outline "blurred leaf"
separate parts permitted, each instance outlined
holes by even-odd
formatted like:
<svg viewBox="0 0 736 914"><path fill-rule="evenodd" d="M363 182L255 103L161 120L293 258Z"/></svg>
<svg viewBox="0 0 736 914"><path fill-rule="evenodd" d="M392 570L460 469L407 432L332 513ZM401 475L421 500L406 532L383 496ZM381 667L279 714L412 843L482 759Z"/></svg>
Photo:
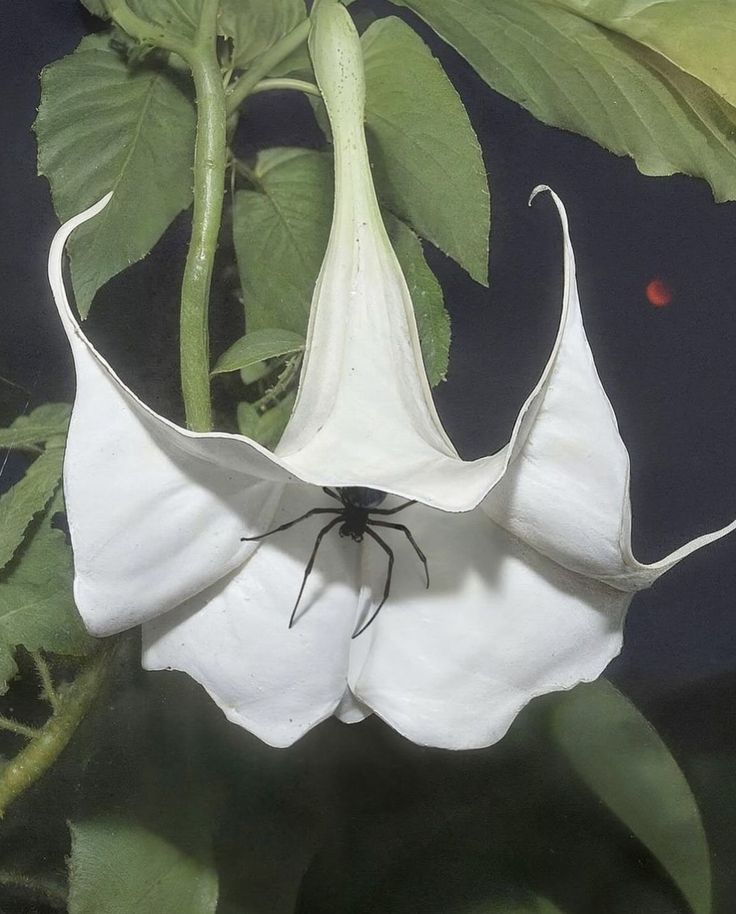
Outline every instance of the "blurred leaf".
<svg viewBox="0 0 736 914"><path fill-rule="evenodd" d="M267 359L290 354L302 351L304 347L304 337L290 331L274 329L264 329L254 331L245 335L238 340L219 358L212 372L213 375L243 369Z"/></svg>
<svg viewBox="0 0 736 914"><path fill-rule="evenodd" d="M165 838L134 821L121 816L107 815L71 824L72 848L69 864L69 914L197 914L214 914L217 905L218 889L217 875L211 861L189 854Z"/></svg>
<svg viewBox="0 0 736 914"><path fill-rule="evenodd" d="M332 214L333 176L331 159L322 153L301 149L273 149L260 153L253 177L260 191L241 191L235 196L234 239L246 309L246 323L249 333L278 326L305 336L314 287L327 244ZM412 231L398 220L386 215L386 225L409 288L416 314L425 365L431 383L437 384L446 374L450 339L449 324L440 287L426 263L420 243Z"/></svg>
<svg viewBox="0 0 736 914"><path fill-rule="evenodd" d="M120 55L93 36L83 41L76 52L43 70L41 103L35 125L39 148L39 173L49 177L56 212L63 222L112 190L115 196L100 215L74 233L69 243L72 281L80 314L87 316L96 291L113 276L148 253L177 214L191 205L191 174L194 140L194 106L166 67L150 62L130 69Z"/></svg>
<svg viewBox="0 0 736 914"><path fill-rule="evenodd" d="M0 573L0 690L4 690L7 681L16 671L13 655L16 647L21 645L30 650L42 649L49 652L79 656L85 654L94 642L86 633L74 603L72 591L73 570L71 549L66 544L64 534L50 526L52 516L62 505L58 495L48 508L44 517L14 561Z"/></svg>
<svg viewBox="0 0 736 914"><path fill-rule="evenodd" d="M246 3L241 0L223 0L219 19L220 33L233 40L232 65L237 68L246 68L256 58L269 48L306 18L306 10L303 0L250 0Z"/></svg>
<svg viewBox="0 0 736 914"><path fill-rule="evenodd" d="M451 336L449 316L445 308L442 288L426 262L420 240L407 225L386 213L385 222L387 230L408 285L413 302L425 368L431 385L435 386L445 379L448 367Z"/></svg>
<svg viewBox="0 0 736 914"><path fill-rule="evenodd" d="M237 420L240 433L252 439L257 441L265 447L272 449L276 447L290 418L296 396L295 392L289 394L276 405L264 413L260 413L252 404L244 402L238 405Z"/></svg>
<svg viewBox="0 0 736 914"><path fill-rule="evenodd" d="M711 871L709 850L699 810L684 775L665 745L649 723L632 704L609 683L601 680L579 687L558 697L552 713L552 734L580 776L659 861L681 891L696 914L711 914Z"/></svg>
<svg viewBox="0 0 736 914"><path fill-rule="evenodd" d="M33 410L30 414L19 416L8 428L0 429L0 448L7 448L24 447L43 444L54 438L66 436L71 411L71 407L65 403L47 403Z"/></svg>
<svg viewBox="0 0 736 914"><path fill-rule="evenodd" d="M466 914L564 914L561 910L545 898L534 896L523 902L494 901L487 905L481 905L468 910Z"/></svg>
<svg viewBox="0 0 736 914"><path fill-rule="evenodd" d="M148 21L157 24L169 35L193 41L199 23L202 0L127 0L130 9Z"/></svg>
<svg viewBox="0 0 736 914"><path fill-rule="evenodd" d="M490 205L487 177L480 146L461 100L439 63L412 29L394 16L373 23L362 36L367 91L366 122L370 150L379 196L392 212L459 263L477 281L487 286Z"/></svg>
<svg viewBox="0 0 736 914"><path fill-rule="evenodd" d="M35 515L44 510L47 504L52 497L61 479L64 452L62 447L48 447L28 468L24 476L7 492L0 499L0 569L4 568L11 559L22 542L27 528Z"/></svg>
<svg viewBox="0 0 736 914"><path fill-rule="evenodd" d="M717 200L736 199L736 148L732 142L736 127L736 110L706 86L642 44L614 31L613 26L631 20L627 17L611 22L612 28L603 28L558 4L532 0L396 0L419 14L442 38L459 51L493 89L524 106L542 122L587 136L615 154L632 156L642 174L667 175L680 172L707 179ZM684 65L692 65L704 36L701 29L682 58ZM665 41L659 32L653 44L670 53L679 40L675 31ZM687 4L696 19L695 7L701 5L703 22L712 16L713 4ZM658 16L669 18L669 8L686 4L670 0L660 3ZM710 67L715 60L709 54L700 62L698 73ZM589 0L570 0L569 5L589 9ZM733 84L723 74L714 82ZM593 0L593 9L602 9L604 3ZM724 26L721 41L728 43L727 30ZM644 0L631 8L651 6Z"/></svg>

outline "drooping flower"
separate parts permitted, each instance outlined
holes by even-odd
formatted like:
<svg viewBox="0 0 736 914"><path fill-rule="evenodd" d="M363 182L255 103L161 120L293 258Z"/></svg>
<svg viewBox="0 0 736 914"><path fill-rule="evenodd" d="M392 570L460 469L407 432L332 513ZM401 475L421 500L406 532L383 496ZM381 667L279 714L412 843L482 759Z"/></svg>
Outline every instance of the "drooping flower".
<svg viewBox="0 0 736 914"><path fill-rule="evenodd" d="M555 195L564 233L564 298L558 338L540 380L519 413L510 442L498 453L469 463L460 460L435 411L423 366L409 293L384 228L372 184L363 128L363 82L359 43L347 11L332 0L316 4L310 49L332 127L335 150L336 193L332 231L313 301L303 370L294 412L276 454L240 435L191 433L156 414L129 390L86 338L70 310L62 279L63 247L71 232L106 206L106 199L63 226L51 247L50 282L75 360L77 391L67 447L64 483L75 562L76 603L91 633L104 636L143 623L145 668L184 670L201 683L229 718L275 746L287 746L332 713L352 723L373 711L415 742L452 748L484 747L500 739L520 709L534 696L597 677L620 648L624 616L632 596L689 553L732 530L733 525L695 540L654 565L641 565L631 553L627 453L597 374L583 328L565 209ZM326 536L292 630L287 625L320 522L303 522L273 537L243 542L318 506L332 506L321 487L365 486L420 502L401 515L428 558L432 585L426 591L423 570L405 537L392 540L396 561L389 602L368 630L355 640L350 637L381 601L386 557L375 545Z"/></svg>

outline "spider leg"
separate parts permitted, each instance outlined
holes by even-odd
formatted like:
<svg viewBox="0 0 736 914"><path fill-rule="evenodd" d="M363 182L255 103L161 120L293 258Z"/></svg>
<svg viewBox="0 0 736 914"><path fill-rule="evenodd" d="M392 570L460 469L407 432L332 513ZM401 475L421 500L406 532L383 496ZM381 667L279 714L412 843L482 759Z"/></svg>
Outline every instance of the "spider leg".
<svg viewBox="0 0 736 914"><path fill-rule="evenodd" d="M305 570L300 590L290 617L288 626L290 630L294 625L297 609L305 588L307 580L312 570L319 547L323 538L334 526L340 522L342 518L340 512L340 515L327 523L319 532L316 538L313 549Z"/></svg>
<svg viewBox="0 0 736 914"><path fill-rule="evenodd" d="M323 487L323 491L328 495L344 504L343 500L336 491L329 487Z"/></svg>
<svg viewBox="0 0 736 914"><path fill-rule="evenodd" d="M370 509L370 514L387 515L392 515L397 513L412 505L416 504L416 500L410 500L396 507L388 509Z"/></svg>
<svg viewBox="0 0 736 914"><path fill-rule="evenodd" d="M262 539L273 534L283 531L304 520L312 516L320 514L342 514L337 509L323 508L314 508L307 512L303 515L289 522L283 524L271 530L259 535L251 537L241 537L241 541L252 541Z"/></svg>
<svg viewBox="0 0 736 914"><path fill-rule="evenodd" d="M356 638L364 632L372 623L376 618L386 601L389 595L394 561L394 555L393 551L383 539L369 528L366 528L366 534L376 541L388 556L388 567L383 596L382 600L366 622L357 630L352 634L352 639Z"/></svg>
<svg viewBox="0 0 736 914"><path fill-rule="evenodd" d="M404 533L424 567L426 579L426 587L429 588L430 584L430 580L428 568L428 563L425 555L418 545L409 528L402 524L392 523L381 521L371 521L376 526L398 530Z"/></svg>

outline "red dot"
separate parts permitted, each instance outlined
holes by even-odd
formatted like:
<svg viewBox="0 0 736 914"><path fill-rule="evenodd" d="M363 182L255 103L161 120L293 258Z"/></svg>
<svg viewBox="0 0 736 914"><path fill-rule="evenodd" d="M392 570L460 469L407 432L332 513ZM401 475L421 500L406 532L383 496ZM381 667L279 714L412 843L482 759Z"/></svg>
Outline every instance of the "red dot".
<svg viewBox="0 0 736 914"><path fill-rule="evenodd" d="M648 283L645 290L646 296L651 305L658 308L665 307L671 303L673 295L671 288L661 279L655 278Z"/></svg>

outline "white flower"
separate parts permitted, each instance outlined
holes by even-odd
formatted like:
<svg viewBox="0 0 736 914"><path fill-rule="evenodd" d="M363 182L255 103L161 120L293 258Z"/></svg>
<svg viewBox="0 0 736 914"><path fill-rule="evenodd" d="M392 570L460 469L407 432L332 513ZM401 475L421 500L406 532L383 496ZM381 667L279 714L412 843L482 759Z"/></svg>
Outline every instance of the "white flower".
<svg viewBox="0 0 736 914"><path fill-rule="evenodd" d="M417 743L454 748L484 747L501 738L517 713L532 697L597 677L620 648L624 615L632 596L690 552L728 532L734 525L694 541L655 565L640 565L630 550L629 462L610 404L601 386L583 329L565 211L555 195L565 235L565 291L559 334L540 381L520 411L511 440L499 453L473 462L460 461L437 416L424 372L409 293L380 218L363 133L363 86L360 47L347 12L338 3L320 2L310 45L331 122L336 154L336 200L332 233L313 301L303 372L295 411L276 454L239 435L191 433L156 414L129 390L84 336L69 307L62 280L63 245L74 228L100 211L107 199L63 226L51 247L50 280L76 364L77 390L65 462L65 493L75 559L77 605L91 633L102 636L143 623L143 664L149 669L183 669L202 684L229 718L273 745L287 746L331 713L353 722L373 711ZM358 639L350 637L380 602L386 576L386 556L372 540L357 544L332 532L324 538L293 629L287 625L321 521L317 517L261 541L241 542L316 508L335 504L319 487L366 486L420 502L395 517L408 526L428 558L431 585L428 591L416 553L400 531L382 531L397 555L389 600L372 625Z"/></svg>

